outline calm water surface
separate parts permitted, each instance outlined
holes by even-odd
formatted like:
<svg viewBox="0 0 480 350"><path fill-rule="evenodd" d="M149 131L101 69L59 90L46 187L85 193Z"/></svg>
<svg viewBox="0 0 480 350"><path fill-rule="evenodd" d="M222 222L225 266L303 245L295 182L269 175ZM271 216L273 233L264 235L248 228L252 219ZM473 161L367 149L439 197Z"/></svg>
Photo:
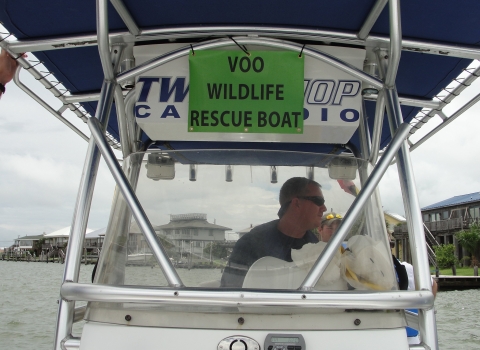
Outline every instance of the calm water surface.
<svg viewBox="0 0 480 350"><path fill-rule="evenodd" d="M0 349L25 349L52 350L57 308L57 302L64 264L12 262L0 261ZM436 299L437 321L440 349L480 349L480 290L468 290L465 291L440 292ZM190 270L180 269L179 274L187 285L198 279L209 280L219 278L220 270ZM81 266L80 282L89 282L93 265ZM153 270L149 267L132 267L128 269L135 269L135 274L139 279L143 276L151 276ZM84 323L79 322L74 327L74 333L80 333Z"/></svg>

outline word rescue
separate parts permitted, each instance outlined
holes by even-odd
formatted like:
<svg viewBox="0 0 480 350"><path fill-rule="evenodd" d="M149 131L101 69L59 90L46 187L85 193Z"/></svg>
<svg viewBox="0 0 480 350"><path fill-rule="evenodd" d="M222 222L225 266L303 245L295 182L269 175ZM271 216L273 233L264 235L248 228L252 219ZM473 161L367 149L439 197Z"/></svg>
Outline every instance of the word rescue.
<svg viewBox="0 0 480 350"><path fill-rule="evenodd" d="M199 111L193 110L190 114L190 127L201 126L210 126L215 127L220 125L226 127L234 126L235 127L254 127L253 115L253 111L222 111L221 113L218 111ZM275 111L268 113L264 111L257 111L256 125L258 128L271 127L279 127L283 128L287 126L290 128L298 128L300 124L299 124L301 112L284 112L283 117L277 112Z"/></svg>
<svg viewBox="0 0 480 350"><path fill-rule="evenodd" d="M188 132L293 133L299 134L303 133L303 58L299 58L297 53L291 52L267 51L246 53L234 51L199 51L189 57L190 79Z"/></svg>

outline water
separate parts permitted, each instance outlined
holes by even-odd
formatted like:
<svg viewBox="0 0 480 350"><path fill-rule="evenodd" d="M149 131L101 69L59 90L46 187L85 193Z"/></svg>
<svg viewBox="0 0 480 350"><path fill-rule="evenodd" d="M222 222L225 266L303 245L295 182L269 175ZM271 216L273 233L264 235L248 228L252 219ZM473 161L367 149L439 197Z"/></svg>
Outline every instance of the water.
<svg viewBox="0 0 480 350"><path fill-rule="evenodd" d="M438 292L435 303L437 320L437 329L440 349L480 349L480 305L479 301L480 297L480 290L474 290Z"/></svg>
<svg viewBox="0 0 480 350"><path fill-rule="evenodd" d="M24 349L51 350L53 346L53 341L57 309L57 302L64 265L58 264L15 262L0 261L0 349ZM435 302L437 313L437 323L440 349L480 349L480 290L468 290L464 291L439 292ZM189 270L180 269L179 273L182 279L193 284L194 279L199 277L203 280L211 280L220 278L220 270ZM89 282L91 277L92 265L82 266L80 273L80 282ZM152 274L151 267L131 267L137 276ZM81 321L74 325L74 333L80 333L83 325Z"/></svg>

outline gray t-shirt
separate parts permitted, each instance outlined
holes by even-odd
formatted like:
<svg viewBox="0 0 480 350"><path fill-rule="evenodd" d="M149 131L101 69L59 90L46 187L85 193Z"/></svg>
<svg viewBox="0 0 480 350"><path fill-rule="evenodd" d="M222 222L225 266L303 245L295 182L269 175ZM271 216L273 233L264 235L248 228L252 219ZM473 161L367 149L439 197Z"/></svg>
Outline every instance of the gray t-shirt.
<svg viewBox="0 0 480 350"><path fill-rule="evenodd" d="M300 238L294 238L286 235L279 231L277 227L279 220L276 220L257 226L238 240L229 259L229 261L222 276L221 283L221 287L242 287L244 279L250 267L259 259L268 256L274 257L285 261L292 262L291 253L291 249L299 249L308 243L317 243L318 239L315 234L310 231L306 231L304 236Z"/></svg>

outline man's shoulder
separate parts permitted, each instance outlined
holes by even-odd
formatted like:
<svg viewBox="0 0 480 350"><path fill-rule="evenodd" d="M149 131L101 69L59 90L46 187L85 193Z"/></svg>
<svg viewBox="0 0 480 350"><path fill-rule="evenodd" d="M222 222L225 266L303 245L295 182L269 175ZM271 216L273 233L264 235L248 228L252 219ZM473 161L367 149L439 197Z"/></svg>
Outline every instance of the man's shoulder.
<svg viewBox="0 0 480 350"><path fill-rule="evenodd" d="M257 241L263 238L265 235L275 231L277 228L278 220L274 220L269 222L256 226L249 232L243 235L238 241L239 244L246 244L249 242L253 241Z"/></svg>
<svg viewBox="0 0 480 350"><path fill-rule="evenodd" d="M272 232L270 231L275 230L276 232L278 223L279 220L277 219L254 227L249 233L250 234L254 234Z"/></svg>

